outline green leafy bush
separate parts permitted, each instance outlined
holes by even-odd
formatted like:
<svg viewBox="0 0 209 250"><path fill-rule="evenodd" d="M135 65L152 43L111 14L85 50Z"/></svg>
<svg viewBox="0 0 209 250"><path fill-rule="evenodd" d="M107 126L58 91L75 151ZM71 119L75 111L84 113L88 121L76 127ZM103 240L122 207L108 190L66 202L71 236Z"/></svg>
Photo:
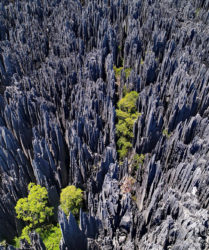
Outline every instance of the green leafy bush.
<svg viewBox="0 0 209 250"><path fill-rule="evenodd" d="M39 228L35 231L40 235L42 239L44 244L45 244L47 250L59 250L59 244L62 236L60 227L59 226L55 226L52 225L46 230L41 229L43 228Z"/></svg>
<svg viewBox="0 0 209 250"><path fill-rule="evenodd" d="M123 70L124 70L126 78L127 79L130 75L132 69L130 68L124 68L124 59L122 62L122 66L120 67L113 66L113 71L114 69L116 79L120 78L121 72Z"/></svg>
<svg viewBox="0 0 209 250"><path fill-rule="evenodd" d="M60 197L60 201L61 207L66 215L68 216L70 211L74 214L73 215L77 217L79 213L79 210L82 204L83 196L83 192L81 189L77 188L73 185L69 186L65 187L67 188L62 189Z"/></svg>
<svg viewBox="0 0 209 250"><path fill-rule="evenodd" d="M127 156L128 151L132 148L133 130L133 126L135 122L140 114L141 113L137 112L136 103L138 97L138 93L136 91L132 91L128 93L118 102L118 109L116 109L116 115L118 119L118 121L116 125L117 145L118 148L119 158L122 159Z"/></svg>
<svg viewBox="0 0 209 250"><path fill-rule="evenodd" d="M139 168L139 164L142 165L143 165L144 159L145 159L145 155L143 154L135 154L133 158L133 161L132 166L133 170L137 170Z"/></svg>
<svg viewBox="0 0 209 250"><path fill-rule="evenodd" d="M117 142L119 157L121 159L122 159L127 156L127 154L130 148L131 149L132 147L132 143L128 141L125 137L120 137Z"/></svg>
<svg viewBox="0 0 209 250"><path fill-rule="evenodd" d="M25 222L29 223L29 227L33 229L44 223L48 220L49 220L49 217L53 215L53 208L47 206L48 202L48 194L46 188L39 185L35 185L34 183L30 183L28 186L29 193L28 197L19 199L16 205L15 209L17 214L17 218L20 219L24 220Z"/></svg>
<svg viewBox="0 0 209 250"><path fill-rule="evenodd" d="M13 244L15 248L20 248L20 241L21 237L15 237L13 240Z"/></svg>
<svg viewBox="0 0 209 250"><path fill-rule="evenodd" d="M46 226L35 229L35 230L40 236L42 240L45 245L47 250L59 250L59 244L62 236L60 227L59 226L55 226L51 224L51 225ZM14 241L14 245L16 248L20 248L20 240L22 239L26 239L30 244L29 232L30 234L30 228L29 228L26 226L23 230L21 236L19 237L15 237Z"/></svg>
<svg viewBox="0 0 209 250"><path fill-rule="evenodd" d="M48 207L48 194L46 188L39 185L35 185L34 183L30 183L28 186L28 190L29 192L28 197L19 199L16 205L15 209L17 214L17 219L21 219L27 223L27 225L23 228L21 236L19 238L15 238L16 245L18 245L20 240L21 239L25 239L30 243L29 233L34 230L35 230L41 227L44 231L46 226L50 224L50 218L53 214L53 209L52 207Z"/></svg>
<svg viewBox="0 0 209 250"><path fill-rule="evenodd" d="M138 97L138 93L136 91L132 91L128 93L118 102L118 108L121 110L130 114L135 114L137 109L136 108L136 101Z"/></svg>
<svg viewBox="0 0 209 250"><path fill-rule="evenodd" d="M168 131L168 129L164 129L163 131L163 135L167 137L168 139L171 135Z"/></svg>
<svg viewBox="0 0 209 250"><path fill-rule="evenodd" d="M118 78L119 78L122 70L123 70L123 66L118 68L115 66L113 66L113 69L115 73L115 77Z"/></svg>
<svg viewBox="0 0 209 250"><path fill-rule="evenodd" d="M144 63L142 56L141 59L140 64L143 65Z"/></svg>

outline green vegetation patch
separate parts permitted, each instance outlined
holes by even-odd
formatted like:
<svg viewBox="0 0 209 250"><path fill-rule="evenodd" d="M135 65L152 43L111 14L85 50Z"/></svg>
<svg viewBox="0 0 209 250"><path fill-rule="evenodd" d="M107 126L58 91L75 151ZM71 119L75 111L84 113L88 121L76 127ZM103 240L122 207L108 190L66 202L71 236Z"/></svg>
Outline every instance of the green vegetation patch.
<svg viewBox="0 0 209 250"><path fill-rule="evenodd" d="M78 217L80 208L82 204L83 196L83 192L81 189L74 187L76 186L70 185L72 186L68 186L62 190L60 197L60 200L61 208L68 217L70 210L74 216L77 217Z"/></svg>
<svg viewBox="0 0 209 250"><path fill-rule="evenodd" d="M60 226L59 228L59 224L58 226L52 226L48 228L48 230L37 229L36 232L39 233L40 237L42 238L43 242L45 245L47 250L59 250L59 244L62 236Z"/></svg>
<svg viewBox="0 0 209 250"><path fill-rule="evenodd" d="M31 228L35 228L48 220L49 217L53 215L53 208L47 206L48 202L48 194L46 188L39 185L35 185L33 182L28 185L28 189L29 193L28 197L19 199L15 208L17 214L17 218L20 219L25 220L23 221L28 222L31 227Z"/></svg>
<svg viewBox="0 0 209 250"><path fill-rule="evenodd" d="M123 66L118 68L115 66L113 66L113 69L115 73L115 77L118 78L120 77L121 73L122 69L123 71Z"/></svg>
<svg viewBox="0 0 209 250"><path fill-rule="evenodd" d="M122 63L122 66L117 68L114 64L113 69L114 70L116 79L120 78L121 72L123 70L124 70L126 79L129 77L132 70L131 68L124 68L123 64L124 66L124 60Z"/></svg>
<svg viewBox="0 0 209 250"><path fill-rule="evenodd" d="M144 63L142 56L141 59L140 64L143 65Z"/></svg>
<svg viewBox="0 0 209 250"><path fill-rule="evenodd" d="M28 185L28 189L29 193L28 197L19 199L16 205L15 209L17 214L17 219L21 219L27 223L27 226L23 229L22 234L22 239L26 238L28 242L30 242L29 235L28 237L29 232L30 232L44 225L50 224L49 223L50 218L53 214L53 207L49 207L48 204L48 194L46 188L39 185L35 185L33 182Z"/></svg>
<svg viewBox="0 0 209 250"><path fill-rule="evenodd" d="M18 248L20 240L21 239L25 239L30 243L29 233L33 231L41 230L43 231L47 229L52 227L50 220L53 214L53 207L49 207L48 204L48 193L45 187L41 187L40 185L35 185L34 183L30 183L28 186L28 190L29 192L28 197L23 198L19 199L16 205L15 209L17 214L17 218L23 220L26 224L27 225L23 228L21 236L17 238L15 238L15 243Z"/></svg>
<svg viewBox="0 0 209 250"><path fill-rule="evenodd" d="M127 79L129 77L132 70L131 68L128 68L124 69L124 70L126 78Z"/></svg>
<svg viewBox="0 0 209 250"><path fill-rule="evenodd" d="M62 236L60 227L59 226L55 226L51 224L51 225L46 226L37 228L35 230L40 236L43 241L43 242L45 245L47 250L59 250L59 244ZM22 239L26 239L30 244L29 232L30 234L30 228L29 228L26 226L23 230L21 236L19 237L15 237L14 242L14 244L16 248L20 248L20 240Z"/></svg>
<svg viewBox="0 0 209 250"><path fill-rule="evenodd" d="M136 91L132 91L128 93L118 102L118 108L123 111L128 113L129 115L136 114L136 110L137 110L136 106L136 102L138 97L138 93Z"/></svg>
<svg viewBox="0 0 209 250"><path fill-rule="evenodd" d="M117 144L119 156L120 160L127 156L128 152L132 147L133 131L133 127L135 122L140 115L140 114L141 113L137 112L136 103L138 97L138 93L136 91L132 91L128 93L117 103L118 109L116 109L116 114L118 121L116 125Z"/></svg>
<svg viewBox="0 0 209 250"><path fill-rule="evenodd" d="M172 134L168 132L168 129L164 129L163 131L163 135L167 137L168 139L171 135Z"/></svg>
<svg viewBox="0 0 209 250"><path fill-rule="evenodd" d="M30 183L28 186L29 193L27 197L19 199L17 203L15 208L18 219L22 219L26 225L22 231L21 236L14 238L14 244L16 248L20 248L20 239L26 239L31 244L29 235L32 231L36 231L39 234L48 250L59 250L59 245L61 238L61 231L59 226L53 224L52 220L53 212L54 208L48 206L48 193L45 187L41 187L40 185L35 185L34 183ZM71 210L74 216L78 217L80 207L81 207L83 196L82 190L72 185L62 189L60 199L61 207L67 216Z"/></svg>
<svg viewBox="0 0 209 250"><path fill-rule="evenodd" d="M132 166L133 170L137 170L139 167L139 165L143 165L145 157L145 155L143 154L135 154L133 158L133 161Z"/></svg>

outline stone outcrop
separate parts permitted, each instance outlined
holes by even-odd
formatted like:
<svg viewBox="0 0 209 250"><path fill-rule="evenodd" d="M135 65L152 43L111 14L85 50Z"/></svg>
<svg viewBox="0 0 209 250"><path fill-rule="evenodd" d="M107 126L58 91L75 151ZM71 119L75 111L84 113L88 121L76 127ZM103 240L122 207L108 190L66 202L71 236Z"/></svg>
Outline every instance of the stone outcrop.
<svg viewBox="0 0 209 250"><path fill-rule="evenodd" d="M62 232L61 249L175 249L209 249L209 187L208 149L209 145L209 86L209 49L208 44L209 0L84 0L56 0L50 1L2 0L0 5L0 240L6 239L10 242L21 230L23 226L22 222L17 220L14 208L18 199L27 195L27 186L29 182L35 182L47 188L50 202L58 211L60 189L72 183L84 190L84 211L80 211L80 227L71 213L68 219L61 211L58 218ZM138 91L137 109L141 114L134 125L133 152L145 155L144 164L140 165L134 176L131 177L129 158L119 164L116 145L115 125L117 121L115 110L124 89ZM37 234L31 234L32 248L41 249L45 247ZM129 177L136 179L131 192L124 192L124 186ZM118 81L113 70L114 65L123 68ZM26 242L22 242L22 249L29 248ZM129 77L125 72L128 67L130 71Z"/></svg>

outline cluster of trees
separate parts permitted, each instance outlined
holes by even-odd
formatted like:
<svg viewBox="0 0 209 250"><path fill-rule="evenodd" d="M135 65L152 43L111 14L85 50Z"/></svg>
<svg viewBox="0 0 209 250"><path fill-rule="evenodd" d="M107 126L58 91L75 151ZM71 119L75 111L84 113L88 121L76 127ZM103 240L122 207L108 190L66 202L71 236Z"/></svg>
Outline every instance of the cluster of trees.
<svg viewBox="0 0 209 250"><path fill-rule="evenodd" d="M15 207L17 218L22 220L25 222L26 226L23 228L21 236L15 239L15 244L18 248L21 239L26 239L30 244L30 240L29 236L30 232L35 231L40 235L47 249L52 249L54 250L59 249L59 244L61 237L61 231L58 225L54 224L53 219L54 211L53 213L54 208L48 205L48 193L45 187L41 187L40 185L35 185L34 183L30 183L28 186L29 193L27 197L19 199ZM82 204L83 194L82 190L72 185L62 189L60 197L60 206L68 217L70 211L78 218L79 210Z"/></svg>
<svg viewBox="0 0 209 250"><path fill-rule="evenodd" d="M127 155L129 151L132 147L132 140L134 136L133 133L133 126L140 114L141 113L137 112L136 103L138 97L138 93L136 91L132 91L128 93L117 103L118 109L116 109L117 120L118 120L116 127L117 143L119 158L122 159L127 156Z"/></svg>

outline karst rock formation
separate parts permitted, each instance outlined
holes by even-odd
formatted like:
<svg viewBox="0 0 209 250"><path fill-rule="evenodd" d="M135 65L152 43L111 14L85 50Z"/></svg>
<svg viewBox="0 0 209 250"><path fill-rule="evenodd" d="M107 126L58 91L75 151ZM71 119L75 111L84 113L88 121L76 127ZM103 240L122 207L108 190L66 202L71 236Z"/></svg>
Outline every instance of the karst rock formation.
<svg viewBox="0 0 209 250"><path fill-rule="evenodd" d="M62 233L60 249L79 250L108 250L161 249L190 250L209 249L209 0L13 0L0 0L0 241L4 239L12 240L23 228L22 222L16 218L15 206L18 199L27 196L27 186L31 181L46 187L49 195L49 201L56 209ZM135 173L134 195L130 192L123 192L124 180L131 177L129 156L123 163L119 162L116 143L116 108L124 88L138 91L137 110L141 115L134 124L133 152L145 155L144 162ZM68 217L58 208L60 189L72 184L84 190L84 207L80 212L79 226L71 213ZM46 249L37 233L31 233L31 246L22 240L21 249ZM121 66L122 59L124 69L117 81L113 65ZM131 69L130 75L126 77L125 68ZM11 250L16 248L7 246Z"/></svg>

